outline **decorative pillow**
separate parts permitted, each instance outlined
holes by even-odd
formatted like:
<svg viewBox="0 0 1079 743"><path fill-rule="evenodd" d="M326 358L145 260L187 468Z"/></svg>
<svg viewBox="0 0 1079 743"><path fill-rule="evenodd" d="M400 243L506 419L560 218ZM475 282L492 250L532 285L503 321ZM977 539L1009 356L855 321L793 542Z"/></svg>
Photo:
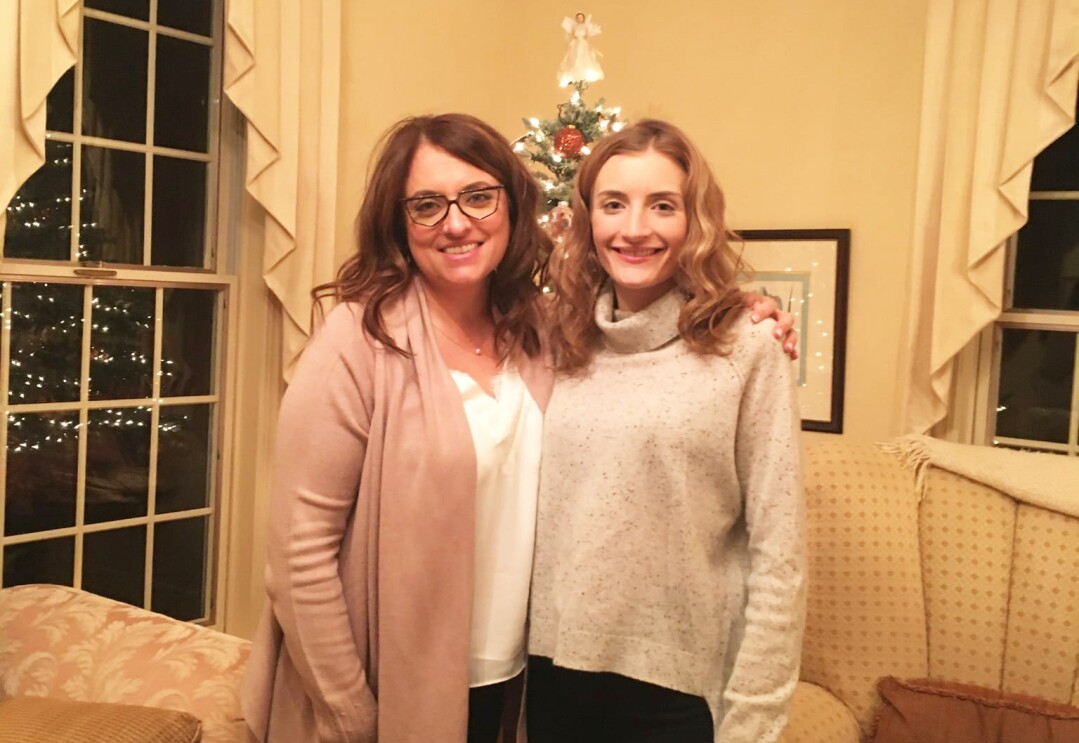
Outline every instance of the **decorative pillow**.
<svg viewBox="0 0 1079 743"><path fill-rule="evenodd" d="M33 743L38 741L52 743L198 743L201 739L201 722L188 713L158 708L106 703L79 702L41 697L14 697L0 703L0 743Z"/></svg>
<svg viewBox="0 0 1079 743"><path fill-rule="evenodd" d="M872 743L982 743L989 741L1004 743L1073 743L1079 740L1079 708L1031 697L962 684L928 679L905 681L886 676L877 684L882 704L878 711Z"/></svg>

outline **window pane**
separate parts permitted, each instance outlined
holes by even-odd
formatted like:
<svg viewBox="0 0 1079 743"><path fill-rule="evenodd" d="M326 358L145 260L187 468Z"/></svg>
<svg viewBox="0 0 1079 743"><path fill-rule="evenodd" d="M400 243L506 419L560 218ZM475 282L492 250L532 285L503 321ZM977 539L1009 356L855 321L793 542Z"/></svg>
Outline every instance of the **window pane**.
<svg viewBox="0 0 1079 743"><path fill-rule="evenodd" d="M169 397L213 394L212 387L215 339L217 291L211 290L187 289L165 289L164 294L164 314L162 352L161 397Z"/></svg>
<svg viewBox="0 0 1079 743"><path fill-rule="evenodd" d="M93 146L84 146L82 150L81 174L82 180L82 208L79 253L80 260L133 264L143 264L144 201L145 195L145 158L143 154Z"/></svg>
<svg viewBox="0 0 1079 743"><path fill-rule="evenodd" d="M199 619L205 616L205 587L208 517L158 523L155 527L153 574L151 606L152 610L183 620Z"/></svg>
<svg viewBox="0 0 1079 743"><path fill-rule="evenodd" d="M95 288L92 303L91 352L90 367L90 398L95 400L144 398L152 395L153 341L155 290L147 288L104 286Z"/></svg>
<svg viewBox="0 0 1079 743"><path fill-rule="evenodd" d="M83 287L74 285L38 283L13 283L12 287L11 348L8 397L10 404L68 401L78 400L81 363Z"/></svg>
<svg viewBox="0 0 1079 743"><path fill-rule="evenodd" d="M160 410L155 512L164 513L205 507L209 505L210 442L212 405L193 405L189 406L163 406Z"/></svg>
<svg viewBox="0 0 1079 743"><path fill-rule="evenodd" d="M46 162L23 185L7 207L4 241L4 256L12 258L32 258L46 260L68 260L70 256L72 178L72 144L48 140L46 144Z"/></svg>
<svg viewBox="0 0 1079 743"><path fill-rule="evenodd" d="M145 31L89 18L85 18L84 23L82 131L87 135L142 143L146 142L146 99L148 55L148 35Z"/></svg>
<svg viewBox="0 0 1079 743"><path fill-rule="evenodd" d="M82 589L137 606L143 606L143 594L145 570L146 538L146 526L136 526L100 532L88 533L84 539Z"/></svg>
<svg viewBox="0 0 1079 743"><path fill-rule="evenodd" d="M56 413L12 414L8 416L7 467L5 485L5 535L14 535L74 526L77 484L79 413Z"/></svg>
<svg viewBox="0 0 1079 743"><path fill-rule="evenodd" d="M154 145L179 149L206 152L208 148L208 119L210 87L210 46L164 36L157 36L157 43Z"/></svg>
<svg viewBox="0 0 1079 743"><path fill-rule="evenodd" d="M67 71L54 86L47 97L47 130L73 133L74 83L74 68Z"/></svg>
<svg viewBox="0 0 1079 743"><path fill-rule="evenodd" d="M1035 158L1031 186L1031 191L1079 191L1079 126L1074 126Z"/></svg>
<svg viewBox="0 0 1079 743"><path fill-rule="evenodd" d="M207 36L212 34L212 0L158 0L158 22L163 25Z"/></svg>
<svg viewBox="0 0 1079 743"><path fill-rule="evenodd" d="M86 471L85 522L93 523L145 516L148 510L148 484L151 417L149 408L132 408L93 410L89 411Z"/></svg>
<svg viewBox="0 0 1079 743"><path fill-rule="evenodd" d="M1067 444L1072 392L1072 382L1075 360L1076 334L1070 332L1003 328L1002 338L996 435Z"/></svg>
<svg viewBox="0 0 1079 743"><path fill-rule="evenodd" d="M1015 276L1013 306L1017 308L1079 310L1079 201L1045 200L1032 200L1029 204L1029 221L1019 232L1015 255Z"/></svg>
<svg viewBox="0 0 1079 743"><path fill-rule="evenodd" d="M162 156L156 156L154 160L154 192L151 261L154 266L169 266L203 268L205 260L205 231L207 188L207 163Z"/></svg>
<svg viewBox="0 0 1079 743"><path fill-rule="evenodd" d="M149 0L85 0L86 7L105 11L145 21L149 20Z"/></svg>
<svg viewBox="0 0 1079 743"><path fill-rule="evenodd" d="M74 586L74 537L64 537L7 546L4 550L3 586L7 587L34 583L49 583L70 586Z"/></svg>

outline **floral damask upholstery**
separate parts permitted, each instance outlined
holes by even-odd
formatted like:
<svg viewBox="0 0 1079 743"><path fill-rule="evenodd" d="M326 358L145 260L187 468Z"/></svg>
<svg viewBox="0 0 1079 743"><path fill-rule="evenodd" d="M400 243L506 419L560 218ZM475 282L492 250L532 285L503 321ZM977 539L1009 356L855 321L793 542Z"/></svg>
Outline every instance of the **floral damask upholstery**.
<svg viewBox="0 0 1079 743"><path fill-rule="evenodd" d="M248 641L68 587L48 585L27 585L0 590L0 699L18 696L42 696L76 701L107 702L166 708L189 712L203 721L203 743L222 743L245 740L237 693L248 652Z"/></svg>
<svg viewBox="0 0 1079 743"><path fill-rule="evenodd" d="M871 729L878 704L876 684L884 676L940 679L1030 695L1053 702L1079 703L1079 519L1015 500L1012 496L935 466L925 467L923 490L899 456L872 445L835 440L814 440L805 451L809 577L807 620L801 676L782 743L855 743ZM1041 455L1028 455L1030 468L1038 468ZM1079 499L1079 480L1072 489Z"/></svg>

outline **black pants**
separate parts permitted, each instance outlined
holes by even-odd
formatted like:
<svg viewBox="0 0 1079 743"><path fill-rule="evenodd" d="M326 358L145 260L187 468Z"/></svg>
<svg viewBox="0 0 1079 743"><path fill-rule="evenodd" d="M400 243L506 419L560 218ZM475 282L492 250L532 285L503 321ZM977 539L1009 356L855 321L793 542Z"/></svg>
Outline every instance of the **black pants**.
<svg viewBox="0 0 1079 743"><path fill-rule="evenodd" d="M468 727L468 743L496 743L502 725L506 702L506 696L510 681L471 688L469 692Z"/></svg>
<svg viewBox="0 0 1079 743"><path fill-rule="evenodd" d="M713 724L710 711L703 698L611 673L594 673L555 667L550 659L538 656L529 656L526 709L529 743L713 743Z"/></svg>

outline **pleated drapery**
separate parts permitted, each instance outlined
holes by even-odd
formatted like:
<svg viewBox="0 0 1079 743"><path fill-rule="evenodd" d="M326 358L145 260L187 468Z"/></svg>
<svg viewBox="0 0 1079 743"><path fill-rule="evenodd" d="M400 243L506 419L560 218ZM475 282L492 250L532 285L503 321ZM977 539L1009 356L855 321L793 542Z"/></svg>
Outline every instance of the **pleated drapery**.
<svg viewBox="0 0 1079 743"><path fill-rule="evenodd" d="M246 118L247 145L245 188L264 210L264 246L263 277L282 309L282 366L286 380L310 330L311 288L332 278L336 267L334 249L337 190L338 135L340 102L342 12L340 0L230 0L227 9L224 60L224 92Z"/></svg>
<svg viewBox="0 0 1079 743"><path fill-rule="evenodd" d="M45 163L46 99L49 92L62 75L75 64L77 57L80 0L0 0L0 115L5 123L0 129L0 206L6 206L29 176ZM6 224L6 210L0 209L0 236Z"/></svg>
<svg viewBox="0 0 1079 743"><path fill-rule="evenodd" d="M898 399L898 419L903 433L924 433L947 414L956 354L980 331L999 316L1003 302L1006 240L1026 222L1032 161L1039 152L1073 125L1079 72L1079 0L929 0L908 322L901 356L905 367Z"/></svg>

